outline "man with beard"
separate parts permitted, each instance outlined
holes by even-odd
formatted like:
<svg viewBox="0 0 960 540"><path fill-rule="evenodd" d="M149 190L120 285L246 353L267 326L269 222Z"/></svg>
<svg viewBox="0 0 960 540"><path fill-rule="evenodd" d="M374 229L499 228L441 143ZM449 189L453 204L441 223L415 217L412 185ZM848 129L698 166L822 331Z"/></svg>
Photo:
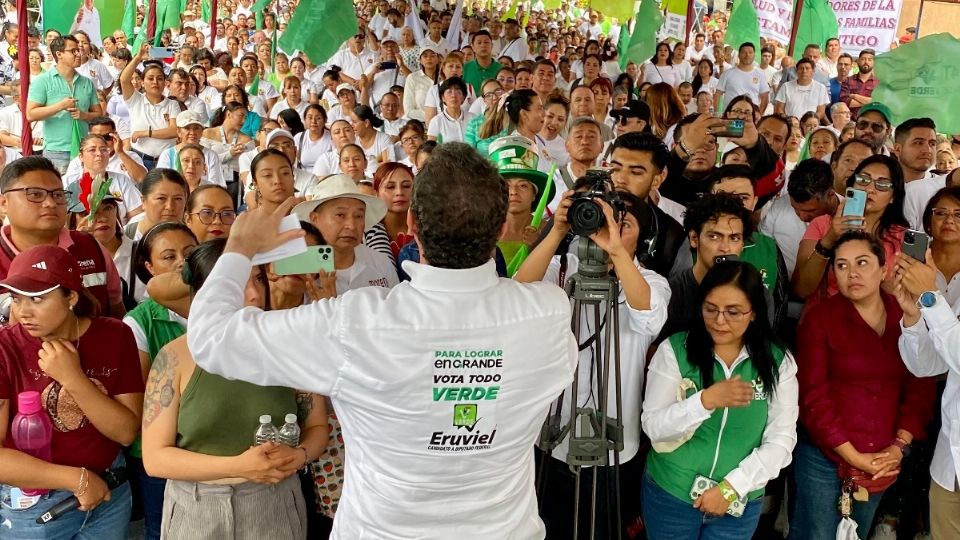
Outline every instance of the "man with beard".
<svg viewBox="0 0 960 540"><path fill-rule="evenodd" d="M875 53L873 49L864 49L859 55L857 62L859 70L858 74L849 78L841 84L841 90L840 99L850 107L854 121L858 118L861 108L872 101L872 94L878 82L873 72Z"/></svg>
<svg viewBox="0 0 960 540"><path fill-rule="evenodd" d="M890 110L884 103L872 102L860 108L857 118L854 138L868 144L874 152L889 155L889 149L885 146L891 134L891 122L892 114Z"/></svg>

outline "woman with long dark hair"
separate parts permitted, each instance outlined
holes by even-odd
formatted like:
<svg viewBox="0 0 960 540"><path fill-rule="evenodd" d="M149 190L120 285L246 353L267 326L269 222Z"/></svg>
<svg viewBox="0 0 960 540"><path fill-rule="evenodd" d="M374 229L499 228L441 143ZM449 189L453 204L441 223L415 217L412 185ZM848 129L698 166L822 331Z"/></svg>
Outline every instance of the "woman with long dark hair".
<svg viewBox="0 0 960 540"><path fill-rule="evenodd" d="M716 87L719 82L718 78L714 76L714 67L713 62L709 59L704 57L698 62L691 82L693 87L693 93L695 97L702 91L707 91L712 96Z"/></svg>
<svg viewBox="0 0 960 540"><path fill-rule="evenodd" d="M644 66L644 82L648 82L652 84L661 83L666 83L673 87L679 85L682 80L679 74L673 64L672 52L667 42L659 42L656 47L656 54L646 62Z"/></svg>
<svg viewBox="0 0 960 540"><path fill-rule="evenodd" d="M844 217L843 212L846 202L840 202L834 215L823 215L811 221L798 249L798 264L793 276L794 290L801 298L807 299L806 310L827 297L837 294L839 290L833 268L828 263L834 246L842 235L849 230L859 229L873 235L880 241L885 253L884 262L884 286L886 292L893 292L893 275L896 264L895 254L899 251L904 234L909 225L903 213L905 193L905 185L902 169L896 158L882 155L873 155L861 162L847 181L847 187L866 191L865 215L861 218Z"/></svg>
<svg viewBox="0 0 960 540"><path fill-rule="evenodd" d="M778 343L768 321L764 285L759 272L746 262L718 262L707 272L697 291L702 315L688 331L675 334L659 347L650 365L642 415L643 429L653 443L643 483L643 514L650 538L709 538L713 534L734 538L750 538L757 526L762 509L763 488L790 462L797 436L798 400L797 366L791 355Z"/></svg>

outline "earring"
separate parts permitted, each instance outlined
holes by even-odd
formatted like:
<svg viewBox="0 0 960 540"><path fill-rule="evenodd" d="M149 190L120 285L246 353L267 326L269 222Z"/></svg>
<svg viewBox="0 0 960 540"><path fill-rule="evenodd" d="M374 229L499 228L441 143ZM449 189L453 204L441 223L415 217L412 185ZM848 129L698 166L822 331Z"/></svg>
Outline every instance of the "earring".
<svg viewBox="0 0 960 540"><path fill-rule="evenodd" d="M75 305L71 304L70 306L69 304L69 310L72 312L74 309Z"/></svg>

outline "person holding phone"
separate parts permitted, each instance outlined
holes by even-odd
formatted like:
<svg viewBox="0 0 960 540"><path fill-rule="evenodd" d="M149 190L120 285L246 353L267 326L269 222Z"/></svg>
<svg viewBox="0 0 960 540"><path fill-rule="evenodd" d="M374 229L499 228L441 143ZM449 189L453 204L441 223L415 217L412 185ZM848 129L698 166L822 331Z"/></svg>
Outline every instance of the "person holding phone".
<svg viewBox="0 0 960 540"><path fill-rule="evenodd" d="M177 102L164 96L165 83L166 79L164 69L161 64L153 63L145 66L142 73L143 83L143 94L134 90L131 80L138 65L148 58L149 44L144 44L134 58L124 69L120 76L122 95L130 112L131 124L131 134L130 139L133 150L141 157L147 170L154 169L157 165L157 161L162 152L176 144L177 133L176 118L181 111Z"/></svg>
<svg viewBox="0 0 960 540"><path fill-rule="evenodd" d="M886 279L885 248L875 236L861 229L844 232L834 244L830 262L838 293L819 302L801 322L797 335L802 434L793 455L796 491L790 523L790 539L817 540L834 536L841 517L836 504L845 483L855 493L851 516L863 538L867 537L883 493L896 480L908 449L915 437L922 437L932 415L936 384L932 378L919 379L907 370L899 351L901 308L894 297L882 291L881 284Z"/></svg>
<svg viewBox="0 0 960 540"><path fill-rule="evenodd" d="M746 262L732 261L717 263L705 275L692 302L700 313L687 332L673 334L657 349L649 369L641 423L654 448L648 455L642 486L643 516L650 539L726 538L750 538L757 527L762 510L764 487L789 463L797 438L798 398L797 365L790 353L778 343L767 321L765 289L759 272ZM743 513L738 517L727 513L735 503Z"/></svg>
<svg viewBox="0 0 960 540"><path fill-rule="evenodd" d="M851 193L864 201L862 215L845 211L845 206L855 204L850 199L839 204L834 216L824 215L811 221L798 249L797 266L792 278L794 291L799 297L806 299L805 311L810 309L818 302L839 292L833 268L828 264L834 245L842 234L850 230L862 230L876 237L884 248L884 287L886 292L893 292L893 271L896 264L896 254L900 249L908 223L903 213L905 190L902 170L898 161L890 156L874 155L861 162L847 180L847 188L860 191Z"/></svg>

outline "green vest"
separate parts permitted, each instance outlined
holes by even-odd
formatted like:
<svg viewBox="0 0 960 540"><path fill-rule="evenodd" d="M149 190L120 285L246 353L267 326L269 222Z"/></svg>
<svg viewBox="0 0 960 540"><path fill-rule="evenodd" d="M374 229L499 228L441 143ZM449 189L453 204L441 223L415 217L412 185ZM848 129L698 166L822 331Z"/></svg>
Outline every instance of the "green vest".
<svg viewBox="0 0 960 540"><path fill-rule="evenodd" d="M672 452L667 453L649 452L646 469L656 484L682 501L690 501L689 493L696 477L700 475L719 481L732 471L755 449L760 446L767 421L769 392L765 390L753 363L747 359L734 366L731 376L740 375L742 380L751 381L755 388L754 400L747 407L716 409L707 420L698 427L691 439ZM686 331L670 336L669 343L673 348L682 379L690 379L697 387L687 392L687 398L702 389L702 385L699 368L688 359L686 347ZM713 381L721 381L727 379L720 361L714 361ZM784 357L784 351L775 347L773 353L777 370ZM760 497L764 490L759 489L748 494L748 499L753 500Z"/></svg>
<svg viewBox="0 0 960 540"><path fill-rule="evenodd" d="M179 322L170 319L169 310L151 299L146 299L126 315L136 321L146 334L148 353L152 363L161 349L167 344L185 334L186 330ZM139 435L131 447L131 454L138 458L142 456L142 442Z"/></svg>
<svg viewBox="0 0 960 540"><path fill-rule="evenodd" d="M750 264L758 270L761 275L764 286L767 290L775 290L778 274L778 247L775 240L771 237L757 232L755 232L750 239L749 243L745 244L741 254L741 260Z"/></svg>
<svg viewBox="0 0 960 540"><path fill-rule="evenodd" d="M151 299L146 299L126 315L136 321L146 334L149 355L152 361L165 345L186 333L186 328L179 322L171 320L169 310Z"/></svg>
<svg viewBox="0 0 960 540"><path fill-rule="evenodd" d="M231 380L206 372L197 365L180 399L177 429L177 448L214 456L238 456L253 445L260 415L269 414L278 430L283 426L285 414L298 414L295 390L282 387L263 387L242 381Z"/></svg>

